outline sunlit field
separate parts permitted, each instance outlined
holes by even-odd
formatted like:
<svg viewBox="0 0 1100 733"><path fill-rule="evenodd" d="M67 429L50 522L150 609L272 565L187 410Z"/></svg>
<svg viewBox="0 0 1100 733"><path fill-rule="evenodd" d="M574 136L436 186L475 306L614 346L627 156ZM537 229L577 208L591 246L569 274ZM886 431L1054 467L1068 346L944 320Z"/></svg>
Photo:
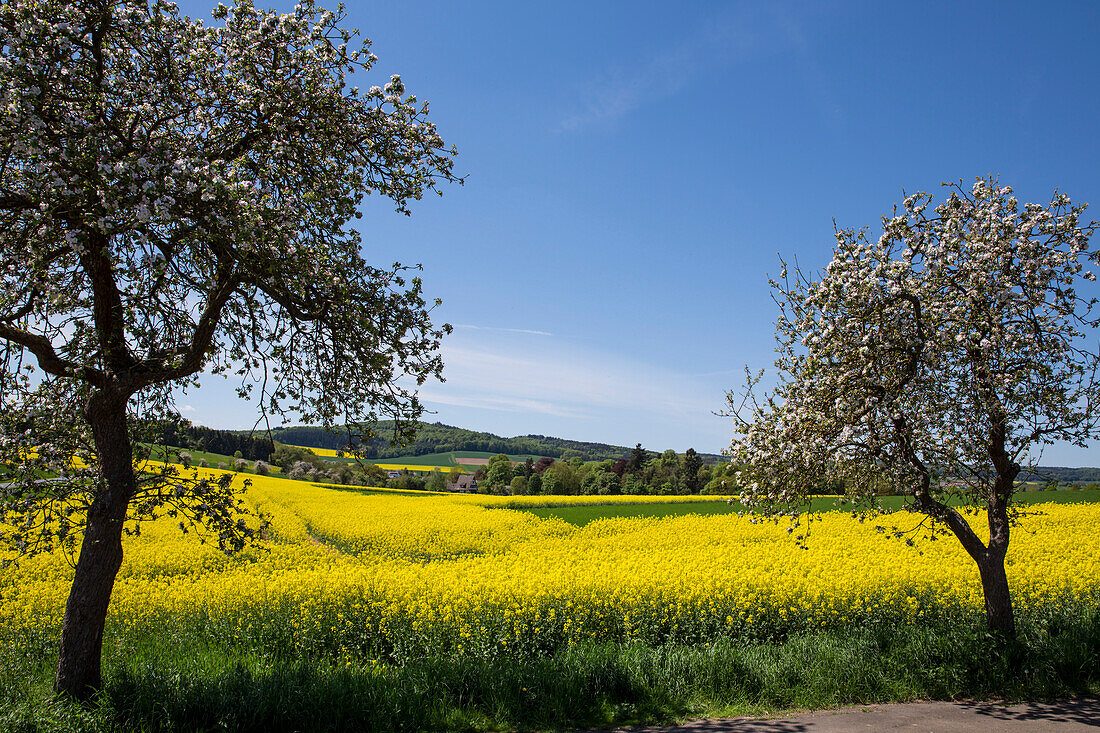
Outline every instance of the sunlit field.
<svg viewBox="0 0 1100 733"><path fill-rule="evenodd" d="M469 659L533 664L597 644L705 650L712 645L782 643L811 634L854 635L911 629L980 628L983 606L977 570L955 540L918 541L913 548L837 511L812 523L808 549L799 549L783 523L752 523L711 498L689 497L667 516L612 516L575 523L525 510L536 506L641 505L637 515L655 514L664 497L511 497L465 496L361 490L254 476L247 500L272 521L266 542L230 557L165 519L143 525L140 537L126 538L126 558L114 589L105 646L117 649L148 639L182 638L230 654L389 674L429 659ZM1100 504L1036 504L1015 533L1009 557L1010 580L1021 618L1043 619L1071 613L1095 619L1100 600ZM42 670L59 628L72 571L63 554L30 558L0 572L0 624L8 638L35 641ZM899 512L878 523L905 529L915 524L915 518Z"/></svg>
<svg viewBox="0 0 1100 733"><path fill-rule="evenodd" d="M453 467L459 465L455 462L434 464L430 463L411 463L407 461L396 462L374 461L367 461L384 470L390 471L429 472L436 470L447 473ZM351 454L333 449L301 446L290 446L297 448L303 448L324 459L330 459L336 462L352 462L356 460Z"/></svg>
<svg viewBox="0 0 1100 733"><path fill-rule="evenodd" d="M299 446L290 446L297 448L303 448L320 457L343 457L345 452L326 448Z"/></svg>
<svg viewBox="0 0 1100 733"><path fill-rule="evenodd" d="M764 639L803 630L883 623L918 624L929 618L961 617L982 611L977 569L954 540L909 546L835 511L814 522L808 551L797 548L784 524L756 524L734 514L607 518L580 526L507 508L548 503L549 497L507 498L372 493L265 477L253 479L248 500L272 519L270 540L233 558L163 520L143 526L142 536L131 538L114 593L109 623L117 634L166 623L201 628L220 643L276 645L290 653L402 659L432 651L541 653L583 640L702 641L721 634ZM1100 507L1094 504L1039 504L1013 540L1009 572L1017 603L1024 609L1048 606L1067 598L1094 600L1100 579ZM72 570L63 555L32 558L0 575L0 619L7 628L50 630L58 627ZM885 523L907 528L915 519L893 514ZM586 504L590 499L563 496L562 504Z"/></svg>

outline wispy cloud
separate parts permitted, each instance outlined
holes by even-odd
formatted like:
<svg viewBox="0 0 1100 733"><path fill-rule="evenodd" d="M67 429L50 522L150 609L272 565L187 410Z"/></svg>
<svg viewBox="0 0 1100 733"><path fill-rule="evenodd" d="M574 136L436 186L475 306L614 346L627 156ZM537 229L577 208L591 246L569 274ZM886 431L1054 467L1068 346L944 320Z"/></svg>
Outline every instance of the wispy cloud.
<svg viewBox="0 0 1100 733"><path fill-rule="evenodd" d="M445 384L422 386L420 396L429 408L459 423L507 434L541 433L633 444L639 440L669 446L683 441L682 449L693 443L704 449L721 448L728 427L712 413L723 406L724 392L705 379L574 344L559 339L529 339L522 333L473 329L455 333L443 345Z"/></svg>
<svg viewBox="0 0 1100 733"><path fill-rule="evenodd" d="M708 67L727 64L742 58L756 45L759 34L755 29L758 25L752 6L743 6L749 10L738 9L713 18L690 36L655 52L628 69L617 67L594 73L594 79L585 83L580 94L584 101L582 107L568 112L558 125L563 131L572 132L593 124L610 121L624 116L648 104L657 103L680 92L699 74Z"/></svg>
<svg viewBox="0 0 1100 733"><path fill-rule="evenodd" d="M742 375L744 374L744 368L739 369L732 369L695 373L690 376L703 378L716 377L720 377Z"/></svg>
<svg viewBox="0 0 1100 733"><path fill-rule="evenodd" d="M438 391L421 389L419 393L423 400L438 404L519 413L533 413L572 418L583 418L584 414L571 408L540 400L480 394L466 396Z"/></svg>
<svg viewBox="0 0 1100 733"><path fill-rule="evenodd" d="M179 412L195 412L196 408L189 404L178 408Z"/></svg>
<svg viewBox="0 0 1100 733"><path fill-rule="evenodd" d="M561 131L572 132L594 125L614 121L646 106L660 104L685 90L700 77L763 56L794 57L805 84L805 92L818 109L824 122L835 130L844 127L844 113L832 90L833 83L815 57L813 44L804 29L814 23L814 17L822 8L777 1L765 3L740 3L727 6L689 35L651 53L629 68L615 67L595 71L576 93L582 103L567 112L558 124Z"/></svg>
<svg viewBox="0 0 1100 733"><path fill-rule="evenodd" d="M796 12L782 3L772 3L767 6L785 45L791 49L802 77L806 93L817 108L821 119L832 131L837 132L844 128L846 120L845 112L833 90L834 81L826 72L820 61L816 58L814 49L805 32L805 20Z"/></svg>
<svg viewBox="0 0 1100 733"><path fill-rule="evenodd" d="M560 126L564 131L574 131L594 123L621 117L642 106L645 102L670 96L682 89L690 75L689 69L681 65L678 69L672 65L672 58L662 55L653 58L643 65L643 69L630 74L611 72L601 81L593 85L593 89L587 94L584 108L573 112L561 121Z"/></svg>
<svg viewBox="0 0 1100 733"><path fill-rule="evenodd" d="M461 329L498 332L507 333L513 333L546 336L552 336L553 334L549 332L540 330L485 326L481 326L466 324L456 324L452 327L456 329Z"/></svg>

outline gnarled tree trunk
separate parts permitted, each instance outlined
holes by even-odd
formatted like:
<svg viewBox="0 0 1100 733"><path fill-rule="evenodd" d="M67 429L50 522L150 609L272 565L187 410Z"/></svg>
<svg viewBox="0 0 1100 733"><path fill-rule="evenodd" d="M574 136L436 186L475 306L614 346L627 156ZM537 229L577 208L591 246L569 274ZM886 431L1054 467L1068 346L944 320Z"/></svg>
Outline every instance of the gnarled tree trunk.
<svg viewBox="0 0 1100 733"><path fill-rule="evenodd" d="M1006 493L996 493L987 503L987 512L990 531L989 545L983 543L959 512L944 504L926 499L921 506L921 510L945 521L978 567L982 584L988 629L993 633L1007 640L1013 640L1017 637L1012 600L1005 568L1005 560L1009 544L1010 521L1008 517Z"/></svg>
<svg viewBox="0 0 1100 733"><path fill-rule="evenodd" d="M1013 463L1005 472L1000 474L987 505L987 515L990 534L989 542L982 557L975 557L979 570L983 588L987 621L990 631L1007 639L1015 639L1016 633L1014 614L1005 566L1005 560L1009 545L1011 523L1008 516L1008 498L1011 494L1015 477L1020 470Z"/></svg>
<svg viewBox="0 0 1100 733"><path fill-rule="evenodd" d="M979 569L984 595L987 624L990 631L1007 639L1014 639L1016 635L1014 612L1005 568L1004 555L993 552L989 552L984 560L978 562Z"/></svg>
<svg viewBox="0 0 1100 733"><path fill-rule="evenodd" d="M129 502L135 492L136 480L132 463L132 449L126 421L126 396L117 390L99 389L90 398L84 415L92 429L100 469L101 483L88 513L84 536L64 617L54 690L82 700L89 698L101 685L101 654L105 621L114 581L123 559L122 532Z"/></svg>

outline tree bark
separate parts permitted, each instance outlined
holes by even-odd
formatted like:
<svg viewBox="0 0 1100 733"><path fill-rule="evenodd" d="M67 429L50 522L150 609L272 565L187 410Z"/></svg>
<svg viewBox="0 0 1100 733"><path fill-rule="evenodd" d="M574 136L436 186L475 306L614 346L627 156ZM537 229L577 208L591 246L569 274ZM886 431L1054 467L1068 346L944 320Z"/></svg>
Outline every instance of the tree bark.
<svg viewBox="0 0 1100 733"><path fill-rule="evenodd" d="M1008 512L1008 507L1020 469L1004 450L1004 416L998 411L993 417L993 428L989 453L998 476L987 501L987 518L989 530L989 541L987 551L978 562L985 600L987 623L990 631L1008 641L1014 641L1016 637L1014 613L1005 567L1005 560L1009 548L1011 523Z"/></svg>
<svg viewBox="0 0 1100 733"><path fill-rule="evenodd" d="M990 631L1006 640L1014 640L1016 636L1014 613L1004 561L1004 554L987 553L986 558L978 563L984 596L987 624Z"/></svg>
<svg viewBox="0 0 1100 733"><path fill-rule="evenodd" d="M87 515L85 531L62 626L58 664L54 686L55 692L68 694L79 700L87 700L101 686L101 653L106 616L114 582L123 559L122 532L129 502L135 491L136 479L132 463L132 450L126 419L127 395L116 389L100 389L93 393L86 406L85 417L91 427L96 447L101 481Z"/></svg>
<svg viewBox="0 0 1100 733"><path fill-rule="evenodd" d="M1008 470L1000 474L992 495L987 504L987 515L990 537L986 552L979 558L975 558L978 565L984 592L987 622L990 631L1009 640L1014 640L1016 636L1014 613L1005 567L1005 560L1009 546L1011 524L1008 514L1008 502L1018 468L1013 466L1014 470Z"/></svg>
<svg viewBox="0 0 1100 733"><path fill-rule="evenodd" d="M1003 494L994 496L987 504L987 512L990 531L990 540L988 546L983 543L958 511L930 498L927 494L918 498L918 509L946 523L978 567L982 584L988 628L991 632L1012 641L1016 636L1014 613L1005 566L1010 534L1010 523L1007 511L1007 503Z"/></svg>

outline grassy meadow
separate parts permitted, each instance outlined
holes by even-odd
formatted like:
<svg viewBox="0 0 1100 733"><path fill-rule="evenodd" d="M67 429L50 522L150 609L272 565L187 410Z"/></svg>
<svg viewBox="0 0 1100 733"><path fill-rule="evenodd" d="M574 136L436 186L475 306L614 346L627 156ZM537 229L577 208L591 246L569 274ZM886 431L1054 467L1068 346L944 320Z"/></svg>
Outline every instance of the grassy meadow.
<svg viewBox="0 0 1100 733"><path fill-rule="evenodd" d="M599 519L638 517L664 517L694 515L700 516L734 514L744 509L740 504L720 498L684 497L645 497L649 503L638 503L639 497L620 497L605 497L590 497L585 503L569 505L553 500L557 497L527 498L527 505L519 504L515 505L542 518L558 518L571 524L580 526ZM1071 491L1035 491L1017 494L1013 501L1020 505L1084 503L1100 502L1100 491L1090 490ZM821 512L833 510L844 511L836 497L822 496L812 499L812 511ZM904 503L904 497L883 497L880 504L889 509L900 510ZM684 501L703 498L702 501Z"/></svg>
<svg viewBox="0 0 1100 733"><path fill-rule="evenodd" d="M460 467L466 472L473 472L483 464L470 461L484 461L498 454L482 451L450 451L430 454L402 456L393 458L370 460L363 459L365 463L375 464L385 469L419 471L430 471L437 468L445 472L453 467ZM348 463L355 462L357 459L343 455L341 450L307 447L310 451L327 462L341 462ZM541 456L521 454L507 456L515 463L523 463L528 457L535 461Z"/></svg>
<svg viewBox="0 0 1100 733"><path fill-rule="evenodd" d="M233 456L194 449L168 448L161 445L150 445L150 460L157 461L162 461L166 459L173 463L177 463L177 454L181 451L190 455L192 465L197 465L205 459L209 467L218 468L223 464L230 470L238 459ZM254 473L254 467L255 461L247 460L247 465L243 473ZM273 473L281 473L279 466L269 465L268 470Z"/></svg>
<svg viewBox="0 0 1100 733"><path fill-rule="evenodd" d="M1054 695L1095 690L1100 676L1100 503L1039 503L1015 532L1008 568L1021 628L1020 643L1009 648L986 635L977 570L955 541L919 542L913 549L833 511L814 522L809 550L798 549L782 524L753 524L721 500L694 497L510 497L401 494L252 476L246 500L272 520L265 543L229 557L164 519L143 525L141 536L126 538L126 559L116 583L104 642L105 686L94 706L81 709L50 695L58 632L72 569L63 555L39 555L0 572L0 730L201 729L541 729L665 722L687 717L921 698ZM915 519L901 512L884 520L906 530ZM1091 499L1089 492L1059 492L1057 498Z"/></svg>

